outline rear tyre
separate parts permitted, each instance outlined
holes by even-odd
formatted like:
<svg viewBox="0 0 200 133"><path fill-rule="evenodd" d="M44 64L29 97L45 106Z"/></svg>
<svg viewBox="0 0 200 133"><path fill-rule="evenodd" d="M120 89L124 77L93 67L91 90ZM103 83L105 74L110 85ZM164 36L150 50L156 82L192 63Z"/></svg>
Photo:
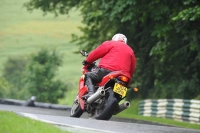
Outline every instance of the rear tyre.
<svg viewBox="0 0 200 133"><path fill-rule="evenodd" d="M104 102L100 107L96 108L95 113L95 118L101 120L109 120L112 116L114 112L114 111L118 104L117 101L118 100L114 97L114 93L111 91L113 90L109 91L109 94L108 92L106 98Z"/></svg>
<svg viewBox="0 0 200 133"><path fill-rule="evenodd" d="M78 99L77 97L74 101L73 106L72 104L71 110L70 117L74 117L78 118L83 114L83 110L81 109L80 104L78 100Z"/></svg>

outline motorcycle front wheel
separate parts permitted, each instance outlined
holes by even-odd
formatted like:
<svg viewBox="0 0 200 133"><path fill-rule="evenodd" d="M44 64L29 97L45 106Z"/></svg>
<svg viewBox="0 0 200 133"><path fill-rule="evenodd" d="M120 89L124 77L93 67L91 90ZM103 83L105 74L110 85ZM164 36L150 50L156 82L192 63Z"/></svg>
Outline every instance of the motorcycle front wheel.
<svg viewBox="0 0 200 133"><path fill-rule="evenodd" d="M72 104L71 110L70 117L75 117L79 118L83 113L83 111L80 106L80 104L78 100L78 99L77 97L74 101L73 106Z"/></svg>

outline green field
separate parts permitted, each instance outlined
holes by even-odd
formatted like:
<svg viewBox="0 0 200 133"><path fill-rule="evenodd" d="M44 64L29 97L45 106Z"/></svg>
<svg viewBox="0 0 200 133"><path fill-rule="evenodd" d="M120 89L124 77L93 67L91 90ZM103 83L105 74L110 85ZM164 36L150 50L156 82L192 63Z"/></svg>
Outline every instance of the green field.
<svg viewBox="0 0 200 133"><path fill-rule="evenodd" d="M73 101L68 99L73 99L72 95L74 98L77 91L77 85L79 77L81 74L81 67L82 67L81 63L84 58L78 54L74 54L75 51L78 51L78 46L70 42L71 38L71 34L80 34L80 30L76 27L81 26L81 17L77 11L73 11L68 15L60 15L57 17L54 16L54 14L48 14L44 16L42 11L36 10L31 13L27 11L23 4L28 0L8 0L10 1L5 0L1 0L0 3L0 64L0 74L3 67L4 62L10 57L23 56L27 56L32 53L37 52L42 48L57 49L58 52L63 55L63 65L59 69L57 78L58 78L65 82L69 85L69 89L74 91L67 92L66 99L59 101L63 104L71 104Z"/></svg>

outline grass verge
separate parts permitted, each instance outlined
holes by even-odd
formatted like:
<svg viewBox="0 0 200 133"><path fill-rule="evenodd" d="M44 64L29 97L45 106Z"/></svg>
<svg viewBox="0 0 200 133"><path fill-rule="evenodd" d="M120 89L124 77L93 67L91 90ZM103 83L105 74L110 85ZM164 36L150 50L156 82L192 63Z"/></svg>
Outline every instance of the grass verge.
<svg viewBox="0 0 200 133"><path fill-rule="evenodd" d="M161 124L174 126L186 128L195 129L200 129L200 125L196 124L192 124L187 122L182 122L171 119L166 118L150 117L138 115L139 104L140 100L135 100L131 101L131 107L118 114L117 116L120 117L132 119L141 120L152 122L160 123Z"/></svg>
<svg viewBox="0 0 200 133"><path fill-rule="evenodd" d="M69 133L67 132L55 127L50 124L34 120L33 120L29 118L22 117L17 115L12 112L2 111L0 111L0 132L3 133Z"/></svg>

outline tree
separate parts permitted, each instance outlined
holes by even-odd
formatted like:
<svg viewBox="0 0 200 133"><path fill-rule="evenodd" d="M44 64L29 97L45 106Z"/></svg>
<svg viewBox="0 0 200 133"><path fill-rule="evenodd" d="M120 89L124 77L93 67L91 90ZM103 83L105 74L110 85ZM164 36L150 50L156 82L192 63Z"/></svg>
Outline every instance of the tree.
<svg viewBox="0 0 200 133"><path fill-rule="evenodd" d="M56 0L58 1L50 0L49 1L43 0L31 0L25 4L29 10L38 9L42 9L45 13L49 12L53 12L57 15L58 13L67 14L69 10L75 7L79 9L83 17L83 22L85 26L79 29L83 32L82 36L73 35L74 39L73 40L79 45L87 50L91 50L92 49L101 43L106 39L110 39L112 35L118 32L125 34L127 36L129 45L135 50L137 61L137 66L135 74L133 77L133 83L140 88L140 94L142 98L154 97L157 98L163 97L168 98L193 98L200 93L199 86L200 88L200 46L199 48L200 40L200 28L199 9L200 1L194 0L178 0L174 1L170 0L119 0L121 1L112 0L108 1L104 0L99 1L97 0L76 0L78 1L70 0L67 1L63 0ZM132 94L132 91L128 97L131 98Z"/></svg>
<svg viewBox="0 0 200 133"><path fill-rule="evenodd" d="M38 53L31 56L30 62L28 65L27 78L28 84L28 88L31 94L37 97L37 100L43 102L57 103L59 98L63 98L64 96L64 92L66 91L67 87L64 83L59 80L55 78L56 72L56 71L61 64L62 62L61 56L58 54L56 50L51 51L47 49L41 49Z"/></svg>
<svg viewBox="0 0 200 133"><path fill-rule="evenodd" d="M16 92L12 92L13 85L10 84L5 78L1 77L0 78L0 98L6 98L11 97L13 93L14 93Z"/></svg>
<svg viewBox="0 0 200 133"><path fill-rule="evenodd" d="M15 99L27 99L31 96L28 94L28 90L25 89L25 85L26 83L24 81L24 77L26 66L26 65L28 61L24 56L21 56L17 57L11 57L5 62L2 74L3 80L2 78L2 83L4 83L4 86L8 86L7 88L7 92L10 92L6 94L7 97Z"/></svg>

